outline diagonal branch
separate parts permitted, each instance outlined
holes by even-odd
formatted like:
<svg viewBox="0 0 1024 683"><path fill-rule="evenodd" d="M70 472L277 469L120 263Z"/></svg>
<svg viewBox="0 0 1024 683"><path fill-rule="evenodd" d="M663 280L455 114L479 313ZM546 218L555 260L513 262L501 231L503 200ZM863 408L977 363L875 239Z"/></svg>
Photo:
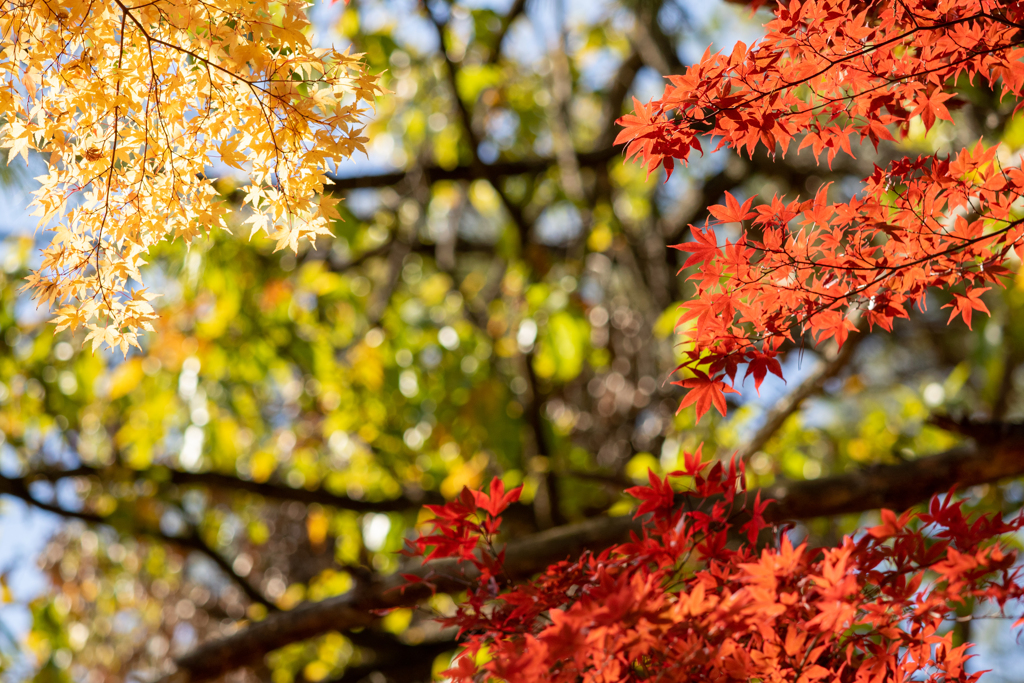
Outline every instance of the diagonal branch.
<svg viewBox="0 0 1024 683"><path fill-rule="evenodd" d="M600 132L595 147L600 150L611 146L617 134L618 130L616 123L622 115L622 104L632 85L638 72L643 65L643 60L635 48L622 63L609 85L607 94L603 103ZM577 154L577 164L579 159Z"/></svg>
<svg viewBox="0 0 1024 683"><path fill-rule="evenodd" d="M966 487L1024 474L1024 433L1011 429L1007 438L980 445L964 445L942 453L893 465L883 465L818 480L780 483L761 490L762 499L774 499L763 515L770 523L859 512L881 508L904 509L950 489L954 484ZM258 662L267 652L323 633L366 627L376 619L372 611L397 606L413 606L433 592L424 582L407 586L399 573L345 594L316 603L305 603L288 612L271 615L263 621L249 625L233 635L204 644L176 660L177 671L165 679L166 683L194 683L211 680L233 669ZM550 563L579 555L586 550L598 550L625 539L640 527L640 522L629 517L594 518L583 523L563 526L508 543L504 563L509 577L522 579L545 569ZM407 569L403 572L429 580L439 592L461 592L473 577L473 567L446 559ZM754 501L754 491L745 500Z"/></svg>
<svg viewBox="0 0 1024 683"><path fill-rule="evenodd" d="M93 525L106 525L136 535L145 536L183 549L197 551L207 556L253 601L262 605L272 612L280 609L269 600L253 585L234 570L230 561L225 558L203 541L196 529L190 527L187 536L177 536L165 533L159 529L137 523L132 517L120 517L116 520L111 516L105 516L66 508L56 504L39 500L30 493L29 486L33 480L27 478L11 478L0 475L0 494L10 495L38 509L70 519L77 519Z"/></svg>
<svg viewBox="0 0 1024 683"><path fill-rule="evenodd" d="M679 60L673 41L664 32L658 20L658 11L661 3L646 3L638 8L635 21L634 33L629 40L646 65L654 69L664 76L683 73L686 69Z"/></svg>
<svg viewBox="0 0 1024 683"><path fill-rule="evenodd" d="M447 77L453 100L459 115L473 161L472 165L482 176L476 176L487 179L498 195L503 205L516 226L523 244L527 242L530 227L523 215L521 208L512 202L493 173L493 166L484 164L479 155L480 140L473 126L472 113L459 94L458 85L458 67L449 55L446 44L446 23L439 20L424 2L424 10L435 28L440 42L440 52L444 62Z"/></svg>
<svg viewBox="0 0 1024 683"><path fill-rule="evenodd" d="M746 443L741 446L734 457L746 461L765 446L768 441L783 425L788 418L799 409L805 400L822 390L826 382L839 374L852 358L858 345L866 335L862 333L851 335L843 346L836 354L802 382L797 388L777 402L768 413L764 423Z"/></svg>
<svg viewBox="0 0 1024 683"><path fill-rule="evenodd" d="M203 540L198 530L190 526L187 536L179 536L159 535L160 539L183 548L194 550L208 557L220 570L234 581L250 600L263 606L272 613L281 611L279 607L266 597L250 582L236 572L231 561L218 552ZM152 531L142 531L147 535L152 535Z"/></svg>
<svg viewBox="0 0 1024 683"><path fill-rule="evenodd" d="M519 16L525 12L526 6L526 0L515 0L502 21L502 24L497 33L494 40L494 45L488 59L488 63L492 65L497 64L501 56L503 43L513 23Z"/></svg>
<svg viewBox="0 0 1024 683"><path fill-rule="evenodd" d="M384 512L406 510L417 507L425 503L439 503L444 501L437 493L426 493L424 499L416 500L402 498L380 501L368 501L358 500L321 489L302 489L274 483L245 480L231 475L214 472L193 472L165 467L156 467L140 470L117 466L104 468L83 465L73 469L63 470L46 469L30 472L24 478L26 485L36 481L54 482L62 479L92 477L107 481L121 480L166 482L179 486L200 486L228 491L243 491L275 500L294 501L306 504L317 504L359 512Z"/></svg>

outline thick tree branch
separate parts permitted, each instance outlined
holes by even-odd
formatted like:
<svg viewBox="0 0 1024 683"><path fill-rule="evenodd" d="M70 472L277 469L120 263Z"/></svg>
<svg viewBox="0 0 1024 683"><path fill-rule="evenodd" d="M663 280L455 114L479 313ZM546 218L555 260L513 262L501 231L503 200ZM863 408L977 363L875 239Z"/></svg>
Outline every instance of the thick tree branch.
<svg viewBox="0 0 1024 683"><path fill-rule="evenodd" d="M1024 435L1012 432L1009 438L979 446L964 445L939 454L893 465L883 465L818 480L778 483L761 491L762 498L777 501L766 509L765 518L772 523L858 512L881 508L904 509L950 489L954 484L966 487L1024 474ZM316 603L307 603L248 626L235 634L197 647L190 653L176 660L177 671L165 680L169 683L192 683L213 679L233 669L253 663L274 649L330 631L340 631L368 626L376 619L372 611L390 607L414 605L431 594L431 588L424 584L407 585L398 573L348 593ZM639 522L629 517L595 518L582 523L560 527L507 544L505 569L511 578L523 578L543 570L553 562L580 555L584 550L597 550L620 541L639 528ZM462 591L474 578L473 567L445 559L403 571L429 580L439 592ZM745 502L753 502L755 492L750 492Z"/></svg>
<svg viewBox="0 0 1024 683"><path fill-rule="evenodd" d="M166 482L179 486L198 486L229 491L242 491L259 495L269 499L300 502L306 504L317 504L361 512L384 512L406 510L428 503L444 502L436 493L426 493L424 499L416 500L401 498L383 501L368 501L358 500L321 489L301 489L279 484L246 480L230 475L214 472L193 472L164 467L157 467L141 470L124 467L101 468L83 465L70 470L41 470L32 472L23 477L26 483L37 481L55 481L71 478L94 477L104 481L116 481L121 480Z"/></svg>
<svg viewBox="0 0 1024 683"><path fill-rule="evenodd" d="M557 165L557 158L542 157L534 159L511 161L500 161L490 164L477 164L461 165L446 169L436 164L424 165L421 170L427 183L440 181L485 179L544 173L550 168ZM370 189L394 186L403 183L409 178L410 172L404 171L350 177L330 176L331 184L326 187L327 191L343 191L355 189ZM587 152L577 153L577 159L581 167L592 167L601 165L622 154L623 146L614 146Z"/></svg>

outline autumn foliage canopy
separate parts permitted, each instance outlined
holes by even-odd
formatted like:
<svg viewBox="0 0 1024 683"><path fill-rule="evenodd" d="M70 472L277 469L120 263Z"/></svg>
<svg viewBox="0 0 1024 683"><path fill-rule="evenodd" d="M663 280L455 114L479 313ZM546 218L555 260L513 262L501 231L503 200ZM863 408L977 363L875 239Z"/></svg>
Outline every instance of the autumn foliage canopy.
<svg viewBox="0 0 1024 683"><path fill-rule="evenodd" d="M704 226L690 226L693 240L674 247L690 254L684 267L696 266L696 294L679 320L688 341L682 386L690 389L682 406L694 404L699 416L713 406L725 414L725 399L742 367L758 386L769 371L780 376L779 349L806 334L817 344L833 338L841 344L856 327L855 319L887 330L914 306L926 307L926 292L933 288L953 292L950 320L960 317L970 326L974 311L988 312L979 296L1008 273L1005 260L1020 250L1024 227L1020 217L1024 175L1020 161L981 143L952 155L908 156L876 169L850 201L832 202L826 185L810 200L772 196L759 205L727 195L724 205L712 206ZM809 148L824 164L853 153L851 142L903 142L915 125L930 129L956 106L958 87L985 87L1014 102L1024 93L1024 4L997 0L873 2L795 0L779 7L764 39L749 48L739 42L730 55L708 53L684 74L672 77L662 96L623 118L619 142L628 142L628 155L642 160L651 170L686 160L709 144L751 154L761 148L776 156ZM722 242L715 228L738 223L750 228L738 240Z"/></svg>
<svg viewBox="0 0 1024 683"><path fill-rule="evenodd" d="M786 535L766 525L761 515L769 501L745 501L743 466L704 463L699 452L685 455L685 468L662 479L651 473L649 486L629 490L641 503L636 514L647 515L642 534L602 552L555 564L531 583L507 588L494 539L501 526L500 513L518 498L519 489L507 493L497 479L488 493L465 491L460 500L432 508L434 532L416 540L415 550L429 558L452 557L471 563L477 569L466 600L445 623L458 627L466 648L446 674L458 682L475 680L596 682L661 680L740 681L902 681L906 680L973 681L980 675L965 672L969 643L954 647L948 627L955 605L989 600L996 610L1024 593L1015 554L1005 552L993 541L1024 526L1024 517L1005 523L997 514L970 519L951 495L933 500L927 513L882 513L882 523L832 549L794 546ZM690 485L677 494L673 481Z"/></svg>
<svg viewBox="0 0 1024 683"><path fill-rule="evenodd" d="M487 492L465 490L455 501L430 507L432 529L412 543L411 553L429 560L451 558L468 568L466 598L443 623L458 629L462 649L446 673L454 681L558 682L711 681L874 683L914 680L974 682L981 674L966 671L970 644L955 644L949 628L958 607L985 603L999 616L1024 594L1018 558L999 539L1024 528L1024 517L971 516L952 493L934 498L926 511L881 514L880 524L823 549L793 542L786 529L764 521L771 501L747 495L744 464L705 461L699 451L683 456L684 468L631 490L642 525L629 541L552 565L528 583L513 583L503 572L502 515L521 493L496 479ZM147 254L165 239L191 239L226 223L227 203L208 171L213 164L247 175L245 225L272 236L279 250L325 234L339 214L325 186L336 164L363 149L362 115L381 89L358 55L311 47L305 0L195 3L181 0L151 3L28 0L4 5L0 21L5 46L0 64L0 144L12 158L38 153L46 165L34 208L55 234L27 288L53 309L58 329L85 328L93 345L129 350L156 316L143 283ZM889 330L937 290L949 299L949 322L988 312L981 295L1001 283L1024 254L1024 169L1004 148L979 143L950 153L904 156L873 170L859 191L841 201L827 183L812 197L726 197L677 249L687 254L682 268L696 287L678 322L684 342L677 383L687 390L680 407L726 414L726 395L748 376L758 387L769 373L782 376L781 354L796 344L844 343L861 325ZM663 95L621 119L620 145L651 172L717 149L781 157L806 150L828 166L867 143L899 149L915 133L951 121L961 90L980 87L1016 104L1024 94L1024 3L993 0L794 0L780 4L759 43L705 56L683 73L670 78Z"/></svg>
<svg viewBox="0 0 1024 683"><path fill-rule="evenodd" d="M827 549L793 544L783 530L767 526L761 515L771 501L745 500L743 465L703 462L699 451L685 458L685 469L629 491L639 500L644 531L629 542L553 566L529 584L509 585L496 540L504 508L519 495L495 482L488 493L466 491L458 501L432 508L434 531L415 542L415 552L428 558L455 557L475 567L467 599L446 623L459 628L465 649L446 674L458 681L858 681L975 681L980 675L965 672L969 643L954 647L949 627L957 606L988 601L995 615L1024 591L1014 554L1000 548L999 536L1020 530L1024 520L968 516L952 494L933 499L926 512L882 513L882 523ZM725 394L747 375L759 386L769 372L781 376L780 354L788 342L842 342L863 323L889 330L934 288L952 294L949 321L988 311L980 296L1009 273L1007 261L1022 256L1024 177L1019 160L981 142L951 155L906 156L874 171L854 197L836 203L827 184L812 199L727 197L679 248L697 291L678 321L686 340L679 384L689 390L680 407L726 412ZM730 54L708 52L682 75L670 77L664 95L623 118L619 140L653 172L711 147L781 156L808 148L825 164L854 153L854 143L901 143L916 126L927 130L950 117L959 87L987 87L1003 99L1019 100L1024 89L1024 3L989 0L911 0L905 1L796 0L778 8L763 40L749 48L740 42ZM742 225L741 237L727 242L720 227Z"/></svg>
<svg viewBox="0 0 1024 683"><path fill-rule="evenodd" d="M213 163L242 172L251 180L242 204L249 210L246 228L273 236L279 248L296 248L300 239L330 234L329 222L338 217L333 197L323 192L328 172L363 147L361 115L381 89L358 56L311 46L306 2L196 3L181 1L134 3L117 0L111 3L30 1L4 4L0 19L4 50L0 65L0 143L12 159L37 151L48 165L34 202L36 213L55 233L28 285L37 300L53 308L58 329L84 327L94 348L138 346L137 331L151 328L155 313L141 275L149 251L162 241L180 238L188 243L215 228L226 228L230 208L207 171Z"/></svg>

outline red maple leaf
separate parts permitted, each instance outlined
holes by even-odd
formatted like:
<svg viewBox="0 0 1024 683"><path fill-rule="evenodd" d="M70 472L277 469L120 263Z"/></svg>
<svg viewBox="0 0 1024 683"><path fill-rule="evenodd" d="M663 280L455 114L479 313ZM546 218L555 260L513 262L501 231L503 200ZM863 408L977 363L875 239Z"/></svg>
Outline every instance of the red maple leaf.
<svg viewBox="0 0 1024 683"><path fill-rule="evenodd" d="M941 308L953 308L952 312L947 324L951 322L959 315L963 318L969 329L971 329L972 313L975 309L990 315L990 311L980 297L985 292L992 288L981 288L979 289L968 289L964 295L958 294L954 294L954 301Z"/></svg>
<svg viewBox="0 0 1024 683"><path fill-rule="evenodd" d="M458 657L454 662L454 666L446 670L441 672L441 676L447 677L457 681L466 680L472 680L478 669L472 657L463 655Z"/></svg>
<svg viewBox="0 0 1024 683"><path fill-rule="evenodd" d="M696 418L697 423L708 410L713 405L723 417L727 410L725 394L730 393L739 394L735 389L723 381L714 379L699 370L694 370L695 377L672 383L690 389L681 402L679 409L695 404Z"/></svg>
<svg viewBox="0 0 1024 683"><path fill-rule="evenodd" d="M522 484L506 493L503 481L496 476L491 482L489 495L481 491L472 490L472 494L477 507L497 518L509 505L519 500L523 488Z"/></svg>
<svg viewBox="0 0 1024 683"><path fill-rule="evenodd" d="M671 509L674 504L674 497L675 493L668 481L668 476L664 479L659 478L652 470L648 470L649 486L639 486L626 489L625 493L642 501L636 513L637 517L662 509Z"/></svg>
<svg viewBox="0 0 1024 683"><path fill-rule="evenodd" d="M757 215L750 210L754 198L750 196L741 206L730 192L725 192L726 206L718 205L713 205L708 208L709 212L716 218L724 223L741 222L748 220Z"/></svg>
<svg viewBox="0 0 1024 683"><path fill-rule="evenodd" d="M911 117L920 114L927 130L931 128L937 119L944 119L952 124L953 120L943 102L954 97L953 93L943 92L941 88L934 88L930 94L920 93L915 102L916 106L910 113Z"/></svg>
<svg viewBox="0 0 1024 683"><path fill-rule="evenodd" d="M757 353L749 361L745 377L753 375L755 383L755 390L759 392L759 388L769 371L781 379L783 379L781 365L777 358L773 355Z"/></svg>
<svg viewBox="0 0 1024 683"><path fill-rule="evenodd" d="M695 241L672 245L671 248L692 253L682 267L684 269L696 264L701 264L713 260L721 254L717 244L717 238L713 229L709 228L703 231L694 226L689 227Z"/></svg>

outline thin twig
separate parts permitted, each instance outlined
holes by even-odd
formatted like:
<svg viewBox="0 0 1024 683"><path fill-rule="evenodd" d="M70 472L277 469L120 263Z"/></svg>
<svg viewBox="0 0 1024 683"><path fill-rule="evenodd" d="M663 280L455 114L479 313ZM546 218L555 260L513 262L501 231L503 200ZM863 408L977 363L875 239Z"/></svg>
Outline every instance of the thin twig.
<svg viewBox="0 0 1024 683"><path fill-rule="evenodd" d="M789 394L779 401L768 413L763 424L755 433L736 453L735 457L745 461L761 450L768 441L783 425L789 417L797 411L805 400L822 390L826 382L840 373L851 360L858 345L866 335L862 333L850 335L846 342L834 357L823 364Z"/></svg>

